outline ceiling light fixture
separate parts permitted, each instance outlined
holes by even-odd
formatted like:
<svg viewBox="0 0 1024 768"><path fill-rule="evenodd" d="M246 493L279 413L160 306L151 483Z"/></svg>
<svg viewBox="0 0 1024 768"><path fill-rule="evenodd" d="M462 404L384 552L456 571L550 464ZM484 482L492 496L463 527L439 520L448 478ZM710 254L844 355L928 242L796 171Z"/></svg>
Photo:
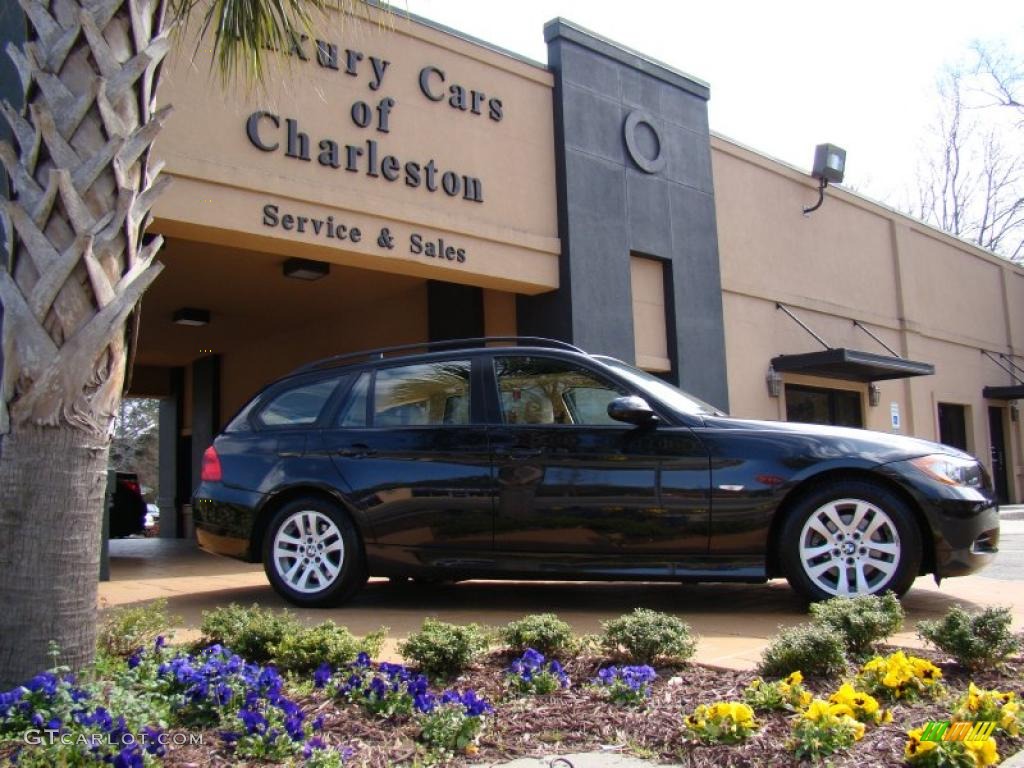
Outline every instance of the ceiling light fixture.
<svg viewBox="0 0 1024 768"><path fill-rule="evenodd" d="M208 325L210 321L210 311L206 309L187 307L183 307L174 311L172 321L176 324L195 327Z"/></svg>
<svg viewBox="0 0 1024 768"><path fill-rule="evenodd" d="M321 279L329 274L330 270L330 264L325 262L318 261L299 258L288 258L283 265L283 273L285 277L310 281Z"/></svg>

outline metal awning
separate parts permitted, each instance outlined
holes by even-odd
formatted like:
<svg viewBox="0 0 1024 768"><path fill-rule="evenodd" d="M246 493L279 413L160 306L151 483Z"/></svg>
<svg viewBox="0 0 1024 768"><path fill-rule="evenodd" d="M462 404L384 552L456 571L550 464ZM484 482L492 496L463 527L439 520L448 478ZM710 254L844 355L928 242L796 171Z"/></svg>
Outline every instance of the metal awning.
<svg viewBox="0 0 1024 768"><path fill-rule="evenodd" d="M852 381L867 382L914 377L935 374L935 368L933 364L909 360L895 356L882 355L844 348L834 348L819 352L777 356L770 361L776 371L811 375Z"/></svg>
<svg viewBox="0 0 1024 768"><path fill-rule="evenodd" d="M988 399L999 400L1011 400L1024 399L1024 383L1011 386L988 386L983 388L983 396Z"/></svg>

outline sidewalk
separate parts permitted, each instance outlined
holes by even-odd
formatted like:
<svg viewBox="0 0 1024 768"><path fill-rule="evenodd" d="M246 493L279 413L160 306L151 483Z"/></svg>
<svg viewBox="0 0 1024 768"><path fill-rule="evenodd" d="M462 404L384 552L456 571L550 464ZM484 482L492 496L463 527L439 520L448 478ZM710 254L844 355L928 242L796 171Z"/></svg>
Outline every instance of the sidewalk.
<svg viewBox="0 0 1024 768"><path fill-rule="evenodd" d="M248 564L203 553L187 540L131 539L111 542L111 581L99 584L102 607L139 603L161 597L168 598L170 614L183 617L176 639L196 640L203 612L232 602L293 610L301 621L312 624L331 619L361 635L385 625L391 628L382 658L397 662L397 642L418 629L425 615L456 623L478 622L496 626L530 613L556 612L580 634L599 632L603 621L630 611L639 604L683 617L700 637L695 662L738 670L753 670L769 640L780 628L806 621L806 607L782 579L763 584L737 584L561 583L469 582L433 589L396 587L376 578L349 604L336 609L302 610L288 605L272 591L259 564ZM917 620L937 618L957 602L972 608L1004 604L1012 609L1017 627L1024 627L1024 590L1011 588L1015 582L976 575L945 580L939 588L930 577L920 577L902 601L908 615L904 630L894 636L893 642L911 647L922 647L915 630Z"/></svg>
<svg viewBox="0 0 1024 768"><path fill-rule="evenodd" d="M1005 505L1000 507L1000 518L1003 520L1024 520L1024 505Z"/></svg>

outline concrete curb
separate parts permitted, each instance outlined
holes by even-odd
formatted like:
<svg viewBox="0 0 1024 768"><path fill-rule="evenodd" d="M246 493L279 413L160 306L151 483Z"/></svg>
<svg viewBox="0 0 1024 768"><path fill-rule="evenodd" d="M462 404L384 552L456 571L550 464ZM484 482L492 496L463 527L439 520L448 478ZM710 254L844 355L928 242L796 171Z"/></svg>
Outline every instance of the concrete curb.
<svg viewBox="0 0 1024 768"><path fill-rule="evenodd" d="M684 768L679 764L660 764L630 756L609 751L603 752L576 753L539 758L521 758L505 763L473 763L469 768L654 768ZM1001 768L1024 768L1024 750L1009 757L999 764Z"/></svg>
<svg viewBox="0 0 1024 768"><path fill-rule="evenodd" d="M505 763L481 763L473 764L468 768L650 768L654 766L661 768L685 768L680 764L661 764L612 751L602 752L577 753L539 758L521 758Z"/></svg>
<svg viewBox="0 0 1024 768"><path fill-rule="evenodd" d="M1001 768L1024 768L1024 750L1022 750L1009 757L999 764Z"/></svg>

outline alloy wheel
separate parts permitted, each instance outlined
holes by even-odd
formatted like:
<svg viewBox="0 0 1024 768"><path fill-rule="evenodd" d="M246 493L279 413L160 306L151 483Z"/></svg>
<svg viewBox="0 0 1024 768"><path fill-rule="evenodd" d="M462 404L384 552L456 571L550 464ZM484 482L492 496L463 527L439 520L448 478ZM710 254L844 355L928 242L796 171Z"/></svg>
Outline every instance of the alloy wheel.
<svg viewBox="0 0 1024 768"><path fill-rule="evenodd" d="M277 529L274 537L272 549L273 566L285 585L296 592L307 594L320 592L331 586L339 577L345 557L345 547L341 532L337 524L323 512L312 510L300 510L287 517Z"/></svg>
<svg viewBox="0 0 1024 768"><path fill-rule="evenodd" d="M895 522L884 509L866 500L854 498L830 500L813 511L803 525L799 540L799 559L805 573L815 586L829 595L844 596L871 594L881 591L892 580L900 565L901 543Z"/></svg>

